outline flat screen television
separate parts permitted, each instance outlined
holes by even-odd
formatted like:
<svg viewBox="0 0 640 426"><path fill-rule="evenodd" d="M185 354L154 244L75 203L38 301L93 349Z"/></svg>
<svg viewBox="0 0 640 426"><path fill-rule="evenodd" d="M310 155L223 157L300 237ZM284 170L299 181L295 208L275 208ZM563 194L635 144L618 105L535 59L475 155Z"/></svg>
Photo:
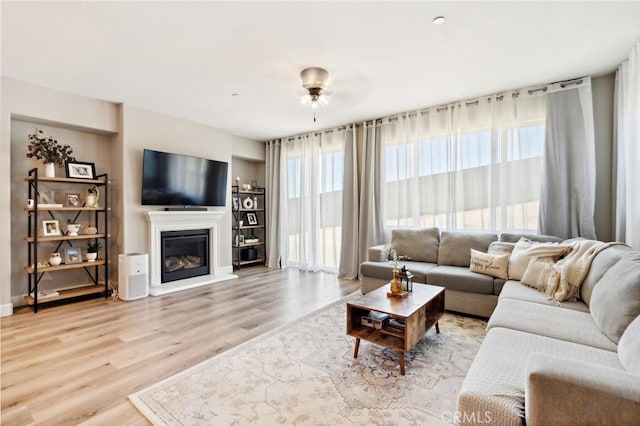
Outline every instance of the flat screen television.
<svg viewBox="0 0 640 426"><path fill-rule="evenodd" d="M187 206L225 206L227 191L227 181L228 163L224 162L184 155L163 152L145 149L143 159L142 196L142 205Z"/></svg>

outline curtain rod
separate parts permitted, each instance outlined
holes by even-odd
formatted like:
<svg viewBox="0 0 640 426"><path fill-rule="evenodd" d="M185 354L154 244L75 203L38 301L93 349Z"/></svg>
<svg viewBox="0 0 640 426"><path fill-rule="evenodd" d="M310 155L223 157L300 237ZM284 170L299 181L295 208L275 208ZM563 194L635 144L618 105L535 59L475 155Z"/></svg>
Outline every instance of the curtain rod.
<svg viewBox="0 0 640 426"><path fill-rule="evenodd" d="M337 131L353 129L354 124L350 124L348 125L344 125L329 129L313 132L306 133L288 137L280 138L284 141L289 142L299 139L311 136L319 136Z"/></svg>
<svg viewBox="0 0 640 426"><path fill-rule="evenodd" d="M463 102L467 106L474 105L478 105L481 97L477 98L478 99L467 101L460 101L450 104L440 106L432 107L428 109L411 112L400 113L390 117L386 117L369 120L364 122L365 126L376 124L382 124L385 119L388 121L397 121L400 117L405 118L414 116L420 113L421 115L428 114L430 109L434 109L437 113L449 110L449 108L461 107ZM583 83L585 77L578 78L550 83L542 87L527 90L527 95L532 95L535 93L540 92L547 93L549 86L559 83L561 88L564 88L571 85L579 85ZM496 101L501 101L505 98L503 94L495 94L487 97L487 101L491 102L492 97L495 97ZM513 99L518 98L520 94L520 90L514 90L511 95Z"/></svg>
<svg viewBox="0 0 640 426"><path fill-rule="evenodd" d="M579 79L569 80L561 82L560 83L560 87L563 88L564 88L571 85L579 85L583 83L583 78L581 78Z"/></svg>

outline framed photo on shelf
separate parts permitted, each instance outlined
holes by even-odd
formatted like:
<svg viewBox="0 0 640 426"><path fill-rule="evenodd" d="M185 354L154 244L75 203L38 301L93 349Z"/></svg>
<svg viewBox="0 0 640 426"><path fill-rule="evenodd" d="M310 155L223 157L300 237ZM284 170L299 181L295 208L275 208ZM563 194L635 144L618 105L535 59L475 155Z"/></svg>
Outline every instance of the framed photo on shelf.
<svg viewBox="0 0 640 426"><path fill-rule="evenodd" d="M42 235L45 237L50 236L60 236L61 234L60 228L58 220L43 220L42 223L42 227L43 231Z"/></svg>
<svg viewBox="0 0 640 426"><path fill-rule="evenodd" d="M65 250L65 262L66 264L70 264L81 263L82 261L80 250L79 248L71 247L67 247Z"/></svg>
<svg viewBox="0 0 640 426"><path fill-rule="evenodd" d="M233 210L239 210L239 198L235 197L234 196L232 200L233 204Z"/></svg>
<svg viewBox="0 0 640 426"><path fill-rule="evenodd" d="M247 213L247 223L251 226L256 226L259 224L258 221L257 215L254 213Z"/></svg>
<svg viewBox="0 0 640 426"><path fill-rule="evenodd" d="M244 244L245 240L245 236L241 234L240 235L236 235L236 246L240 246L240 245Z"/></svg>
<svg viewBox="0 0 640 426"><path fill-rule="evenodd" d="M66 162L66 177L69 178L92 179L95 179L95 163L79 162Z"/></svg>
<svg viewBox="0 0 640 426"><path fill-rule="evenodd" d="M65 194L66 206L69 207L81 207L82 203L81 202L81 197L80 199L81 194L78 192L66 192Z"/></svg>

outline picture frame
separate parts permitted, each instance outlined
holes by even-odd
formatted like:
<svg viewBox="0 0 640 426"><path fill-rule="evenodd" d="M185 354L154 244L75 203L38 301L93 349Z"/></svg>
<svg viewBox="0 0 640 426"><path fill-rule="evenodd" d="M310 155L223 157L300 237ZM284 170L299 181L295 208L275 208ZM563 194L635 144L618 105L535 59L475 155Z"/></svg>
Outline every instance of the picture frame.
<svg viewBox="0 0 640 426"><path fill-rule="evenodd" d="M239 247L240 246L245 243L245 236L241 234L237 235L236 234L236 239L235 243L236 243L235 245Z"/></svg>
<svg viewBox="0 0 640 426"><path fill-rule="evenodd" d="M42 230L43 230L42 234L44 237L55 236L60 236L61 234L60 228L58 220L43 220L42 223Z"/></svg>
<svg viewBox="0 0 640 426"><path fill-rule="evenodd" d="M67 264L71 264L82 263L82 259L80 249L75 247L67 247L65 250L65 263Z"/></svg>
<svg viewBox="0 0 640 426"><path fill-rule="evenodd" d="M67 161L65 164L66 178L91 179L95 179L96 174L95 169L95 163L83 162L73 162Z"/></svg>
<svg viewBox="0 0 640 426"><path fill-rule="evenodd" d="M239 210L239 198L235 197L234 196L232 200L233 204L233 210Z"/></svg>
<svg viewBox="0 0 640 426"><path fill-rule="evenodd" d="M69 207L82 207L81 194L80 192L65 192L65 198L66 206Z"/></svg>
<svg viewBox="0 0 640 426"><path fill-rule="evenodd" d="M257 226L259 225L257 215L254 213L247 213L247 223L251 226Z"/></svg>

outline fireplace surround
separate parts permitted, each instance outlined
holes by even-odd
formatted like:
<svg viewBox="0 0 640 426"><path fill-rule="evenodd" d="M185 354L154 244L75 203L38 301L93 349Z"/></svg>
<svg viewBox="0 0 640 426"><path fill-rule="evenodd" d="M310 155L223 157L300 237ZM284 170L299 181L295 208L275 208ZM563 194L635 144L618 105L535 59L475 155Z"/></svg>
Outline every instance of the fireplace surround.
<svg viewBox="0 0 640 426"><path fill-rule="evenodd" d="M148 211L145 215L149 225L149 233L150 295L156 296L237 278L235 274L223 273L219 265L218 232L219 224L225 213L224 211ZM165 233L169 236L191 236L195 234L207 234L207 246L203 250L208 257L208 272L200 269L197 276L178 277L177 279L163 282L163 271L166 266L162 247L163 243L162 234Z"/></svg>

